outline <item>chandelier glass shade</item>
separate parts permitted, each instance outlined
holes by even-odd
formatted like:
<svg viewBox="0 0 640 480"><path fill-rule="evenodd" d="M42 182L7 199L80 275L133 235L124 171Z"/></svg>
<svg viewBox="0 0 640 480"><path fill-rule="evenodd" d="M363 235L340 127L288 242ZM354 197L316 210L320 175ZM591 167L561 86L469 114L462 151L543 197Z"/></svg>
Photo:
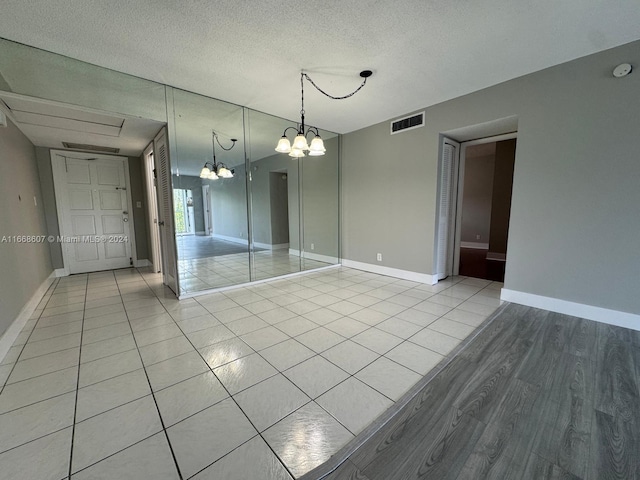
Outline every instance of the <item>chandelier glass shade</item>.
<svg viewBox="0 0 640 480"><path fill-rule="evenodd" d="M212 180L216 180L219 178L233 178L234 170L228 168L225 164L217 162L215 148L216 142L223 150L228 151L232 149L237 141L237 139L231 139L232 145L226 149L219 141L216 132L212 131L213 162L205 162L205 163L200 173L200 178Z"/></svg>

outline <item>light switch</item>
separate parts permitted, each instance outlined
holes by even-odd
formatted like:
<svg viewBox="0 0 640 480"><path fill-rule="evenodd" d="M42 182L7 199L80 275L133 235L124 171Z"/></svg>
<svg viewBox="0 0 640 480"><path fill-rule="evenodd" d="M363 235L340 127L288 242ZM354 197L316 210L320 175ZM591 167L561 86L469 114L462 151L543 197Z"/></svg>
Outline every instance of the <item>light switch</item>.
<svg viewBox="0 0 640 480"><path fill-rule="evenodd" d="M136 203L136 207L138 208L142 208L142 203L141 201L137 201Z"/></svg>

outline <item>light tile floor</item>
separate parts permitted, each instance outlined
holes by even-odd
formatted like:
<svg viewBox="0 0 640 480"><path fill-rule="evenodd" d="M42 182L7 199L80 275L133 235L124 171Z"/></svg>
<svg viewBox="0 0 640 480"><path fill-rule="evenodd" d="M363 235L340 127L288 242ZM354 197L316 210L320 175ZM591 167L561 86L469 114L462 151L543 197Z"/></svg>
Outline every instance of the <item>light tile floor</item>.
<svg viewBox="0 0 640 480"><path fill-rule="evenodd" d="M385 411L498 307L501 284L458 276L431 286L341 267L330 269L179 301L162 286L158 275L132 269L63 277L51 287L0 366L0 479L223 479L296 479L325 461Z"/></svg>
<svg viewBox="0 0 640 480"><path fill-rule="evenodd" d="M192 259L179 259L178 268L181 294L213 289L249 282L250 278L249 252ZM329 266L330 264L294 255L290 255L287 250L264 250L253 253L252 272L251 279L255 281L271 278L301 271L311 270Z"/></svg>

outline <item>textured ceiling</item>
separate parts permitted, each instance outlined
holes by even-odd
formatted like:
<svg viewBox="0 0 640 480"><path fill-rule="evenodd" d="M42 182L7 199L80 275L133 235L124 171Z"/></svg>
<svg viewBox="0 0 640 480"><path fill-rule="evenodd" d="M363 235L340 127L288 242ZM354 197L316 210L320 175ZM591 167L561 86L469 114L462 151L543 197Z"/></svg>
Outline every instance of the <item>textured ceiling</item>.
<svg viewBox="0 0 640 480"><path fill-rule="evenodd" d="M125 2L107 2L103 0L3 0L0 18L0 36L113 69L218 98L294 120L299 112L299 72L304 68L321 87L335 95L345 94L359 85L358 71L371 68L375 74L359 94L345 101L331 101L306 86L306 111L309 124L344 133L535 71L640 38L640 8L637 0L486 0L477 2L457 0L408 0L392 1L364 0L291 3L273 0L234 0L200 1L132 0Z"/></svg>

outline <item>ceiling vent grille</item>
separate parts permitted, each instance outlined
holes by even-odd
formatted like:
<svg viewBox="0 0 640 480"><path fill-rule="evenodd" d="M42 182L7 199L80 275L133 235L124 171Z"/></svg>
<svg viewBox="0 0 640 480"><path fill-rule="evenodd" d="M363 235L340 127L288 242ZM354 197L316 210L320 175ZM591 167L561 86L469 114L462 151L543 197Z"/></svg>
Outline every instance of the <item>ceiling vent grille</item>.
<svg viewBox="0 0 640 480"><path fill-rule="evenodd" d="M399 119L391 122L390 127L390 132L392 135L409 130L422 127L424 126L424 119L425 111L417 114Z"/></svg>
<svg viewBox="0 0 640 480"><path fill-rule="evenodd" d="M63 146L68 149L79 150L92 151L109 153L116 154L120 152L120 148L109 147L84 144L71 143L67 142L62 142Z"/></svg>

